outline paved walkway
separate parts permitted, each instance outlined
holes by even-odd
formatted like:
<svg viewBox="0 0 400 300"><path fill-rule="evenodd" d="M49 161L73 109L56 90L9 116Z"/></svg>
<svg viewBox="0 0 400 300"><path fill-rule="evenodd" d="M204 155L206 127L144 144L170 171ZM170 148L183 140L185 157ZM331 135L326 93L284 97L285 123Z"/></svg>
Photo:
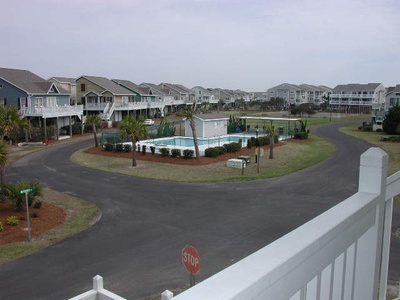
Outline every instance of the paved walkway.
<svg viewBox="0 0 400 300"><path fill-rule="evenodd" d="M91 288L93 276L98 274L104 277L106 288L128 299L140 299L148 295L187 285L189 278L181 262L181 250L187 244L195 244L202 258L202 269L197 279L201 281L280 237L356 192L358 177L359 156L371 145L338 132L338 124L316 127L313 132L325 137L337 145L333 156L318 165L283 177L249 182L192 184L150 180L102 172L81 167L71 163L69 157L74 151L91 144L90 140L58 147L52 147L20 159L8 169L8 180L38 180L51 189L75 195L93 202L99 206L103 214L99 222L89 230L51 246L40 252L0 266L0 299L67 299ZM395 250L391 259L390 278L399 278L400 273L399 242L395 240L393 246ZM398 228L400 218L398 210L394 218Z"/></svg>

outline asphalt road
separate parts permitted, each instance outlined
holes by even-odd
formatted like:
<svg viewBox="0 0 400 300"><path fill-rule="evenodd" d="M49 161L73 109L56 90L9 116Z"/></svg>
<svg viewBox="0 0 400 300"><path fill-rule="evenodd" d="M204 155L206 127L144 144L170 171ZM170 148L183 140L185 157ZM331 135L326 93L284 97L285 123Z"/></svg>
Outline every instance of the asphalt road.
<svg viewBox="0 0 400 300"><path fill-rule="evenodd" d="M336 144L336 150L333 156L321 163L307 169L279 178L247 182L194 184L143 179L97 171L75 165L68 159L73 152L92 143L90 140L68 145L50 147L43 151L34 153L17 161L7 169L8 181L38 180L46 187L83 198L98 205L102 212L101 220L90 229L29 256L0 266L0 299L67 299L92 288L92 278L96 275L104 276L106 288L128 299L140 299L149 295L187 285L190 280L181 262L181 250L187 244L196 245L201 257L202 269L196 279L201 281L271 242L326 210L357 191L359 156L372 145L337 132L338 123L315 128L313 132L326 138ZM400 276L400 240L393 237L391 258L390 279L398 280ZM394 216L393 229L400 227L400 213L397 209Z"/></svg>

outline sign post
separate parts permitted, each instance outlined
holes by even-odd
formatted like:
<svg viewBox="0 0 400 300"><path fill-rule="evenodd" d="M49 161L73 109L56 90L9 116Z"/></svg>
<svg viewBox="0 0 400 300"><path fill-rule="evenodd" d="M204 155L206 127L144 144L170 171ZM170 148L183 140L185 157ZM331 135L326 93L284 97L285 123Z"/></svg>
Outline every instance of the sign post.
<svg viewBox="0 0 400 300"><path fill-rule="evenodd" d="M190 274L190 285L191 287L195 285L195 276L200 270L200 257L196 249L193 245L187 245L183 248L182 253L182 261L186 269Z"/></svg>
<svg viewBox="0 0 400 300"><path fill-rule="evenodd" d="M32 238L31 235L30 216L29 213L28 197L28 193L35 191L35 188L26 188L28 189L21 190L20 189L19 194L25 194L26 209L27 215L28 234L28 239L30 243Z"/></svg>

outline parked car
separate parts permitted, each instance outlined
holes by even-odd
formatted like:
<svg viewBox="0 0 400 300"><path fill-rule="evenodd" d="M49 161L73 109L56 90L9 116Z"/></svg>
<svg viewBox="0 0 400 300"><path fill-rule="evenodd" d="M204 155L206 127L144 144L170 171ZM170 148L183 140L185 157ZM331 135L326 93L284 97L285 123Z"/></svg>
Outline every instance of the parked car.
<svg viewBox="0 0 400 300"><path fill-rule="evenodd" d="M144 124L150 126L150 125L154 125L154 120L150 119L146 119L144 122Z"/></svg>

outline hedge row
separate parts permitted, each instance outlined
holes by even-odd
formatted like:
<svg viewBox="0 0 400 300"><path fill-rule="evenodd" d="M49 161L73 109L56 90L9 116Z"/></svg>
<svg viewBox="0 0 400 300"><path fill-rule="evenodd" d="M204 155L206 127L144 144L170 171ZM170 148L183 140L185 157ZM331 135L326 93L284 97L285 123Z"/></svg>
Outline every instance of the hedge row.
<svg viewBox="0 0 400 300"><path fill-rule="evenodd" d="M240 139L239 142L234 142L227 144L222 145L224 146L220 146L208 148L205 151L205 157L216 157L223 154L228 153L230 153L239 152L242 147L242 144Z"/></svg>
<svg viewBox="0 0 400 300"><path fill-rule="evenodd" d="M166 157L170 155L170 152L172 157L179 157L182 155L185 160L186 159L190 159L193 158L194 154L194 150L187 149L183 150L182 154L181 155L181 150L179 149L174 149L170 150L169 148L160 148L160 150L161 156Z"/></svg>

